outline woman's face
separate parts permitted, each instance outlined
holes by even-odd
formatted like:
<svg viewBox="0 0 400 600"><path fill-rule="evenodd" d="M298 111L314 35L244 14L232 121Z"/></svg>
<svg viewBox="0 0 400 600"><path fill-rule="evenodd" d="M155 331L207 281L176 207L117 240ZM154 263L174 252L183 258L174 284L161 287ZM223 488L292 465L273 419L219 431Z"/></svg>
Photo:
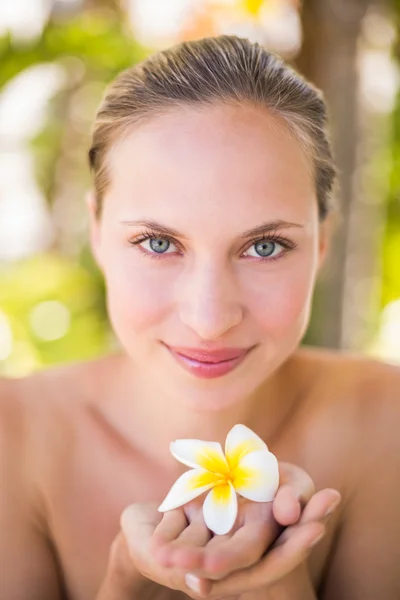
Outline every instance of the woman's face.
<svg viewBox="0 0 400 600"><path fill-rule="evenodd" d="M175 397L195 406L218 410L238 401L258 388L298 345L307 326L315 278L325 247L325 237L319 224L315 185L310 162L281 119L271 116L266 110L249 106L178 107L138 127L113 147L108 157L110 184L105 196L101 221L92 220L92 240L94 253L105 276L109 316L116 334L141 376L149 378Z"/></svg>

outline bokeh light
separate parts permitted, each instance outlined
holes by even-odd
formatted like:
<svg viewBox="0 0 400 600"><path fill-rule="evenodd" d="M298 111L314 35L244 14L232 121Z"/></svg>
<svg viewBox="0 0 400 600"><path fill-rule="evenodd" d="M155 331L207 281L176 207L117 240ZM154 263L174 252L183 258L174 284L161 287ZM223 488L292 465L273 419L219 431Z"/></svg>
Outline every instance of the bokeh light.
<svg viewBox="0 0 400 600"><path fill-rule="evenodd" d="M66 335L70 326L71 317L70 312L66 305L60 301L48 300L37 305L31 310L30 317L30 321L33 332L40 339L46 341L51 341L59 339Z"/></svg>

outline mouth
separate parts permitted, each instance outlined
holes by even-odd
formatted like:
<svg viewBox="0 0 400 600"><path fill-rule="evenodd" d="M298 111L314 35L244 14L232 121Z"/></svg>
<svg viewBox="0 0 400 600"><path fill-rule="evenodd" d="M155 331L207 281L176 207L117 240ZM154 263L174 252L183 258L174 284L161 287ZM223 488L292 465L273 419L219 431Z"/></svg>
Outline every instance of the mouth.
<svg viewBox="0 0 400 600"><path fill-rule="evenodd" d="M207 379L220 377L228 373L240 365L255 346L248 348L224 348L206 351L202 349L178 347L174 347L164 344L174 359L188 372L200 378Z"/></svg>

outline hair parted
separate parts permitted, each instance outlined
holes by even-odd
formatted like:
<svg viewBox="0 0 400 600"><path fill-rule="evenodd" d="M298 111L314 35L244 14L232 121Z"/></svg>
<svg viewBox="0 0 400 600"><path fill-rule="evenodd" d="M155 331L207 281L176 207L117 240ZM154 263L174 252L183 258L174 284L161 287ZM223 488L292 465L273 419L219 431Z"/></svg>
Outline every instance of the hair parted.
<svg viewBox="0 0 400 600"><path fill-rule="evenodd" d="M332 194L336 176L327 124L327 112L322 93L301 76L280 58L257 44L236 36L224 35L181 43L151 56L143 62L121 72L107 89L96 115L92 131L92 141L89 153L90 168L93 173L98 216L101 211L103 198L109 181L107 166L107 153L115 142L131 131L134 125L142 123L175 107L224 103L250 103L267 109L281 117L307 153L313 163L320 220L324 220L333 207Z"/></svg>

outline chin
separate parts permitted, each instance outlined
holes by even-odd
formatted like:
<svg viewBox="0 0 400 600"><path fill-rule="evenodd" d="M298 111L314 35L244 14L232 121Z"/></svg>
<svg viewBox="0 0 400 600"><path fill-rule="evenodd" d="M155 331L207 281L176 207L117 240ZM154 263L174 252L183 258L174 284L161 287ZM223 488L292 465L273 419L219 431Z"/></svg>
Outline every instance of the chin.
<svg viewBox="0 0 400 600"><path fill-rule="evenodd" d="M198 379L193 377L190 381L186 377L179 381L176 379L171 382L171 373L167 378L170 382L168 388L177 403L189 409L197 411L218 412L222 412L240 404L247 400L265 381L265 372L257 378L254 372L251 376L242 373L235 377L232 375L208 380Z"/></svg>
<svg viewBox="0 0 400 600"><path fill-rule="evenodd" d="M213 413L223 412L239 404L243 401L243 396L239 397L237 393L231 394L225 392L221 394L221 392L217 393L204 390L188 390L182 397L179 393L179 403L186 408L192 410L199 412L215 412Z"/></svg>

